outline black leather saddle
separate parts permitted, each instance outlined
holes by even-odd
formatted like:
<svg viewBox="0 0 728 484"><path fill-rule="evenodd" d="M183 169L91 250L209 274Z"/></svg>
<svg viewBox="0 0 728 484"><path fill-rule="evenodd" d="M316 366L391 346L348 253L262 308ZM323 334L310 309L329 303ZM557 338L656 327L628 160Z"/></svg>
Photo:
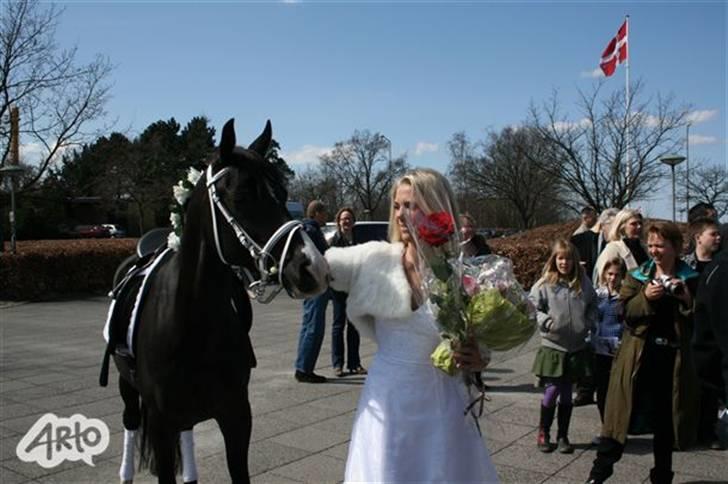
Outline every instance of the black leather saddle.
<svg viewBox="0 0 728 484"><path fill-rule="evenodd" d="M108 385L109 359L113 356L123 377L133 383L134 379L135 360L127 343L126 335L131 322L132 313L144 280L145 272L162 254L166 248L167 238L172 229L166 228L158 228L144 234L137 243L136 254L138 258L130 265L123 277L110 292L112 299L113 308L111 312L109 324L109 338L104 355L99 380L100 386L104 387ZM146 294L141 294L140 307ZM139 328L135 325L135 332Z"/></svg>

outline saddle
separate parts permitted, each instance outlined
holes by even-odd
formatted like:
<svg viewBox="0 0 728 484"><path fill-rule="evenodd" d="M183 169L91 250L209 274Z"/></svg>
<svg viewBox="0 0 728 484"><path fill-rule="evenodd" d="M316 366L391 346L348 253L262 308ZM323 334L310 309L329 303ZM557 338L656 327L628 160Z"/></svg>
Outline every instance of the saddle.
<svg viewBox="0 0 728 484"><path fill-rule="evenodd" d="M122 279L116 285L109 294L112 299L107 317L104 333L107 343L103 358L99 380L100 387L108 386L109 359L113 356L123 377L134 384L135 364L133 345L138 328L137 321L149 286L147 282L151 276L161 264L170 254L171 250L166 248L166 238L169 233L169 229L156 229L142 236L137 245L137 253L138 259L131 265Z"/></svg>

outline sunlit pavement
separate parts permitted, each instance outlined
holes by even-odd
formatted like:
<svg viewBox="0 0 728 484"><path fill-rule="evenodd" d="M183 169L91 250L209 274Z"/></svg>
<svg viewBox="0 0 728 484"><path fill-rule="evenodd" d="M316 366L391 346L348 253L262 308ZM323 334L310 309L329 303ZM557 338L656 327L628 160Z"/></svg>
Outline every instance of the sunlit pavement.
<svg viewBox="0 0 728 484"><path fill-rule="evenodd" d="M117 482L122 440L121 401L115 385L116 371L112 369L107 389L97 384L103 348L101 333L108 302L104 297L79 300L26 304L0 303L0 484L27 482L90 483ZM258 362L249 387L254 418L250 460L253 483L334 482L342 481L353 415L364 376L335 378L330 363L330 312L327 322L327 332L316 372L331 378L327 384L301 384L292 378L302 303L281 297L269 306L256 305L252 336ZM595 453L589 443L598 430L598 414L595 405L574 409L570 436L577 449L573 455L541 454L535 447L540 391L534 387L530 369L538 339L515 351L495 355L488 377L491 400L481 421L484 437L503 482L536 483L584 483ZM93 457L93 467L82 461L66 461L49 469L20 460L16 454L17 443L42 415L51 412L62 418L77 414L104 421L111 433L108 449ZM675 482L728 482L728 452L699 449L674 454ZM214 422L206 422L195 427L196 452L201 483L228 482L222 438ZM645 482L652 463L650 438L635 437L631 441L610 482L630 483ZM363 362L366 367L375 347L370 341L362 341ZM134 482L157 482L147 472L140 472Z"/></svg>

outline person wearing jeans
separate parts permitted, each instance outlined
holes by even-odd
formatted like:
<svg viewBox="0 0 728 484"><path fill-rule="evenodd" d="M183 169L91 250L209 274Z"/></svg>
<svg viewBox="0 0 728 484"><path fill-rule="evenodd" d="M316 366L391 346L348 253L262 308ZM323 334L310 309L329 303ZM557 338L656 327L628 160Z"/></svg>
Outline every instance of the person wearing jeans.
<svg viewBox="0 0 728 484"><path fill-rule="evenodd" d="M313 373L325 334L325 315L328 302L331 297L331 290L327 289L324 293L304 300L303 305L303 319L299 336L298 353L295 365L295 379L300 382L309 383L321 383L326 382L326 377ZM328 246L320 227L325 224L328 217L325 205L320 200L313 200L307 207L307 218L303 222L303 228L317 248L322 254L327 250Z"/></svg>
<svg viewBox="0 0 728 484"><path fill-rule="evenodd" d="M346 333L346 346L348 353L347 370L352 374L364 375L368 373L361 365L359 350L360 342L359 332L347 318L346 311L347 293L332 290L333 310L332 337L331 351L332 355L332 366L337 377L341 377L345 374L343 369L345 357L344 333ZM343 207L337 213L335 218L337 229L330 243L331 247L346 247L354 245L353 234L353 227L356 220L352 207Z"/></svg>

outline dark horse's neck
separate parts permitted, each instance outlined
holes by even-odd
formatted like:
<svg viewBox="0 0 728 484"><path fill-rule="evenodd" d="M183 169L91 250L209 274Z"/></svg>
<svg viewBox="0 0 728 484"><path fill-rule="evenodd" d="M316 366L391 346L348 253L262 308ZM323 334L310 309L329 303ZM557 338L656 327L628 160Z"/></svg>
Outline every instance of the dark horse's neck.
<svg viewBox="0 0 728 484"><path fill-rule="evenodd" d="M215 305L224 304L227 309L233 296L236 300L240 295L247 299L247 293L241 289L241 285L231 268L222 262L215 246L208 194L204 183L200 183L194 190L187 209L180 250L177 256L179 275L177 293L178 309L186 307L183 311L190 311L189 316L200 311L210 312ZM228 230L222 225L226 223L222 217L217 217L218 231Z"/></svg>

